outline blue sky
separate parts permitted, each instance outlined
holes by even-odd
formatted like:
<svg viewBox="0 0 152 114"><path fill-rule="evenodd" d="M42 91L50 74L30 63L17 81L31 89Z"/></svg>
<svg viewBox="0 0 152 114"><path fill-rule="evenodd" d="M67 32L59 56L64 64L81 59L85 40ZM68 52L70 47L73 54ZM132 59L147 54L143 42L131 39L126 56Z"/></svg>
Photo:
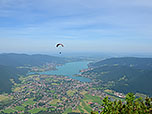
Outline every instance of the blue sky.
<svg viewBox="0 0 152 114"><path fill-rule="evenodd" d="M63 43L65 45L64 52L95 52L100 53L105 52L112 53L152 53L152 0L0 0L0 53L7 52L34 53L56 53L57 49L55 48L55 44L59 42Z"/></svg>

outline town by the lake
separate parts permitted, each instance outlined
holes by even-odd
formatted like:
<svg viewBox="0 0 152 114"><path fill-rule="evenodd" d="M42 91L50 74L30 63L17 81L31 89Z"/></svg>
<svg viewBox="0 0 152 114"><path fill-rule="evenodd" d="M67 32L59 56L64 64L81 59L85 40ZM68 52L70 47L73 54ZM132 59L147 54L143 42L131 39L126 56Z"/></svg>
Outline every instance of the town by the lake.
<svg viewBox="0 0 152 114"><path fill-rule="evenodd" d="M94 80L87 81L79 80L79 79L86 77L81 74L74 78L69 76L44 74L38 74L34 73L36 74L30 74L27 76L20 76L19 81L20 79L20 83L16 83L12 78L11 81L13 84L12 92L8 94L7 93L1 94L1 101L3 100L8 103L3 103L3 109L0 110L1 113L33 113L31 114L42 112L49 112L60 113L66 114L72 112L85 113L89 113L92 111L99 111L103 108L101 106L102 102L101 102L104 97L107 96L112 100L117 99L122 99L125 97L122 93L114 92L114 91L103 88L99 88L98 86L98 82ZM91 69L87 68L86 69L82 69L81 72L85 72Z"/></svg>

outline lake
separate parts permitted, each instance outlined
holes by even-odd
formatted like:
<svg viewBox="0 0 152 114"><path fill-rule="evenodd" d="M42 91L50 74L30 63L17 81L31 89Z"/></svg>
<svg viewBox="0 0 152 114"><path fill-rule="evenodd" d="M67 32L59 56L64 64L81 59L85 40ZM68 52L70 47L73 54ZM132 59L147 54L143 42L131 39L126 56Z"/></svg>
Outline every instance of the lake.
<svg viewBox="0 0 152 114"><path fill-rule="evenodd" d="M87 64L90 62L86 61L82 61L80 62L75 62L67 63L64 65L55 67L57 68L57 70L51 71L37 72L32 72L29 74L37 73L41 74L54 75L62 75L70 77L70 78L78 80L84 82L88 82L92 81L88 78L82 77L76 77L72 75L79 74L81 73L79 72L80 70L88 68Z"/></svg>

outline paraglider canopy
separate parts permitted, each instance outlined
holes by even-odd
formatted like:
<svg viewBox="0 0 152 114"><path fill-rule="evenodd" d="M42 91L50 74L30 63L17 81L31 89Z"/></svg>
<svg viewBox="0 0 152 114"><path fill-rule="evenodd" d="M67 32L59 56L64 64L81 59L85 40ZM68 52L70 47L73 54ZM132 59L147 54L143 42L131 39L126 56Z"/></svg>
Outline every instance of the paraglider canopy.
<svg viewBox="0 0 152 114"><path fill-rule="evenodd" d="M57 47L61 46L64 47L64 45L60 43L56 44L56 48Z"/></svg>

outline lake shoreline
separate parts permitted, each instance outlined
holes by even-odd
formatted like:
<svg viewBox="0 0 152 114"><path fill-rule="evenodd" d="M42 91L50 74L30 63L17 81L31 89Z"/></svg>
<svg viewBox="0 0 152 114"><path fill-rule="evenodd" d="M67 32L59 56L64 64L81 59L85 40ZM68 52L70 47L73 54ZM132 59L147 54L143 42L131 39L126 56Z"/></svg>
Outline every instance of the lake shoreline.
<svg viewBox="0 0 152 114"><path fill-rule="evenodd" d="M88 69L88 67L89 61L81 61L77 62L73 62L67 63L63 65L59 66L56 67L57 70L53 70L41 72L29 72L28 75L32 74L36 74L51 75L59 75L66 76L73 79L83 82L91 82L91 79L83 77L80 75L81 73L80 71L84 69Z"/></svg>

